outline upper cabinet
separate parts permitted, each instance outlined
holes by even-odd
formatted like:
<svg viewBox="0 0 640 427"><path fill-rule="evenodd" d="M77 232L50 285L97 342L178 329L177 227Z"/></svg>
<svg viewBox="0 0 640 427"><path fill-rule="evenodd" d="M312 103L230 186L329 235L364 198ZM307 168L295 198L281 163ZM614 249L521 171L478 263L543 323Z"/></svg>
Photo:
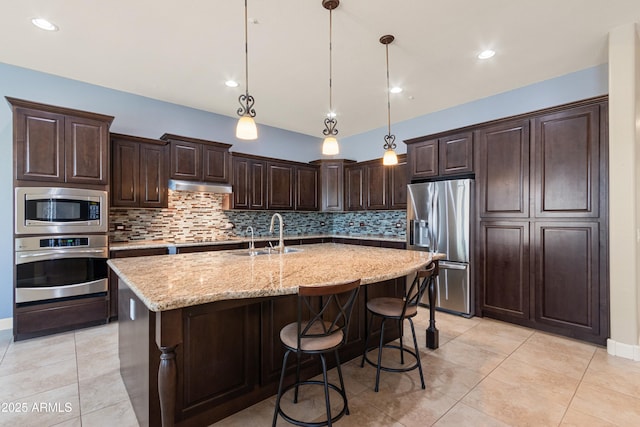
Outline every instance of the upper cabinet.
<svg viewBox="0 0 640 427"><path fill-rule="evenodd" d="M473 172L473 132L465 132L417 138L406 141L409 164L409 179L424 179L442 176L455 176L468 174Z"/></svg>
<svg viewBox="0 0 640 427"><path fill-rule="evenodd" d="M379 210L406 209L406 187L408 182L407 167L407 155L398 155L398 165L390 166L384 166L381 159L352 164L345 166L345 210Z"/></svg>
<svg viewBox="0 0 640 427"><path fill-rule="evenodd" d="M317 211L319 207L319 170L318 166L239 153L233 153L232 164L233 209L266 210L302 210Z"/></svg>
<svg viewBox="0 0 640 427"><path fill-rule="evenodd" d="M13 109L14 127L14 148L16 164L16 180L38 181L52 183L86 184L104 186L108 185L108 161L109 127L114 117L42 104L6 97Z"/></svg>
<svg viewBox="0 0 640 427"><path fill-rule="evenodd" d="M181 180L228 183L231 177L230 168L231 165L229 149L231 145L217 142L169 134L164 134L160 139L170 142L170 178Z"/></svg>
<svg viewBox="0 0 640 427"><path fill-rule="evenodd" d="M602 123L602 111L606 106L601 104L578 107L537 117L533 122L535 135L533 151L535 166L535 216L540 217L553 217L596 218L600 216L600 175L605 168L604 144L606 128Z"/></svg>
<svg viewBox="0 0 640 427"><path fill-rule="evenodd" d="M337 159L323 159L310 162L314 165L319 165L320 169L320 182L319 186L320 200L320 209L323 211L344 211L344 195L345 181L344 177L345 171L345 165L355 163L351 160Z"/></svg>
<svg viewBox="0 0 640 427"><path fill-rule="evenodd" d="M167 186L168 182L167 171L167 161L168 157L166 141L150 139L111 133L112 160L111 185L111 207L129 207L160 208L167 207Z"/></svg>

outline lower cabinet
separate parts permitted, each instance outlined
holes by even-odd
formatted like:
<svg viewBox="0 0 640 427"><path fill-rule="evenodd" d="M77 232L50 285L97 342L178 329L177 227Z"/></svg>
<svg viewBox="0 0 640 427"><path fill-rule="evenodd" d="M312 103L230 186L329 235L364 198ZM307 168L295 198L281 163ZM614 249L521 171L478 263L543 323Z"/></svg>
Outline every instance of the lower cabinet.
<svg viewBox="0 0 640 427"><path fill-rule="evenodd" d="M600 240L600 224L596 221L575 222L525 221L482 221L479 228L478 243L479 247L477 279L480 309L483 315L602 345L606 344L609 329L606 274L606 248Z"/></svg>

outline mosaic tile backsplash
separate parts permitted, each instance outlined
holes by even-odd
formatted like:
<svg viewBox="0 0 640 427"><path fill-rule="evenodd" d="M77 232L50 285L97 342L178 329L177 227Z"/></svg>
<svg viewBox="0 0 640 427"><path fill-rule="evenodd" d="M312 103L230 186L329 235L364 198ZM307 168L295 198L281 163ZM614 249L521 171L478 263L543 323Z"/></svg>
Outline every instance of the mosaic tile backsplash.
<svg viewBox="0 0 640 427"><path fill-rule="evenodd" d="M223 195L219 194L199 192L175 191L169 190L168 208L160 209L110 208L110 237L112 242L119 242L149 240L163 240L169 242L197 242L248 236L246 227L253 226L255 236L270 236L269 229L271 217L275 211L247 211L223 210ZM340 234L381 235L404 239L406 234L406 212L402 210L388 211L326 212L281 212L285 226L285 235L304 234Z"/></svg>

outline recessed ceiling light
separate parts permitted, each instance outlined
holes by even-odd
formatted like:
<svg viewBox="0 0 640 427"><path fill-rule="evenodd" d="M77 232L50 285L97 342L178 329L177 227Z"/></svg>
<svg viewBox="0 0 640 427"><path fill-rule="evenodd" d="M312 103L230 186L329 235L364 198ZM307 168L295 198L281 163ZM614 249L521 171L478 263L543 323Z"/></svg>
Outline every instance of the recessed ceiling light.
<svg viewBox="0 0 640 427"><path fill-rule="evenodd" d="M403 88L396 86L392 87L391 87L389 91L394 94L401 93L403 90Z"/></svg>
<svg viewBox="0 0 640 427"><path fill-rule="evenodd" d="M479 58L477 59L488 59L494 56L496 52L494 50L488 49L479 53L477 57Z"/></svg>
<svg viewBox="0 0 640 427"><path fill-rule="evenodd" d="M225 83L226 86L232 88L238 87L239 86L238 82L237 82L233 80L227 80Z"/></svg>
<svg viewBox="0 0 640 427"><path fill-rule="evenodd" d="M33 18L31 21L33 25L34 25L41 29L48 31L57 31L58 27L54 24L43 18Z"/></svg>

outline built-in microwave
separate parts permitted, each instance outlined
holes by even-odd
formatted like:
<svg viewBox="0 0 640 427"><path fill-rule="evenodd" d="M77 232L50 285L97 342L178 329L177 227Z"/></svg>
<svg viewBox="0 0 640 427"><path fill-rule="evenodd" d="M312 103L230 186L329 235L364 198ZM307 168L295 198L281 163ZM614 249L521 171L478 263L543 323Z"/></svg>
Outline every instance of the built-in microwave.
<svg viewBox="0 0 640 427"><path fill-rule="evenodd" d="M16 187L15 192L15 234L22 234L90 233L106 233L108 229L107 191L73 188L39 187Z"/></svg>

